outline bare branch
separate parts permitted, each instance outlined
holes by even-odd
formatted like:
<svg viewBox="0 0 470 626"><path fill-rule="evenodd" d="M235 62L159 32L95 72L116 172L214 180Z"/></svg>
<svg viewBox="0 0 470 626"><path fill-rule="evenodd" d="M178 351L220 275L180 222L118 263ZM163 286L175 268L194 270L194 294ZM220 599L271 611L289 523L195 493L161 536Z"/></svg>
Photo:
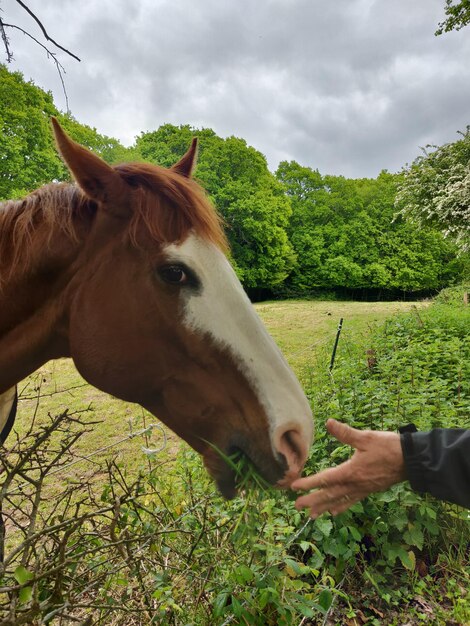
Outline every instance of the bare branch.
<svg viewBox="0 0 470 626"><path fill-rule="evenodd" d="M55 46L63 51L80 62L81 60L80 58L59 44L53 39L49 36L45 28L37 16L20 0L16 0L17 3L34 19L40 28L46 40L54 44Z"/></svg>
<svg viewBox="0 0 470 626"><path fill-rule="evenodd" d="M66 90L63 76L66 72L64 67L62 65L58 60L55 53L50 50L43 44L28 32L22 28L12 24L3 23L3 26L7 28L12 28L18 30L31 39L37 44L45 50L48 56L51 57L56 66L62 86L65 99L67 112L70 112L68 98Z"/></svg>
<svg viewBox="0 0 470 626"><path fill-rule="evenodd" d="M4 45L7 57L7 62L10 63L13 59L13 54L9 46L9 40L6 34L5 30L5 26L3 21L0 16L0 31L1 35Z"/></svg>

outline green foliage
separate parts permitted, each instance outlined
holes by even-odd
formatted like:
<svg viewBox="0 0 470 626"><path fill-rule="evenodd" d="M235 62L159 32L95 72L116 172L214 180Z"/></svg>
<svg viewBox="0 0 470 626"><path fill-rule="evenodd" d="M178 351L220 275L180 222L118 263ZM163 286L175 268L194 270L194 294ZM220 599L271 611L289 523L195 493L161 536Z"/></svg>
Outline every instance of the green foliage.
<svg viewBox="0 0 470 626"><path fill-rule="evenodd" d="M470 250L470 126L458 141L440 146L427 146L423 155L417 158L409 167L405 168L399 181L396 204L400 214L421 226L428 225L435 226L447 236L454 240L461 251L464 252Z"/></svg>
<svg viewBox="0 0 470 626"><path fill-rule="evenodd" d="M0 64L0 199L4 199L21 196L42 184L61 177L63 169L54 147L49 124L50 116L57 114L51 94L46 93L31 83L26 83L19 72L11 73L4 66Z"/></svg>
<svg viewBox="0 0 470 626"><path fill-rule="evenodd" d="M384 172L376 179L349 180L335 176L321 176L318 172L291 162L282 162L277 172L278 178L285 186L292 203L292 216L287 230L297 256L297 262L287 282L287 288L300 295L318 288L335 288L415 291L440 288L460 275L463 263L457 260L452 246L443 240L441 235L430 228L419 230L402 220L393 221L395 196L398 177Z"/></svg>
<svg viewBox="0 0 470 626"><path fill-rule="evenodd" d="M61 114L54 105L51 94L45 92L31 82L25 82L20 72L10 73L5 66L0 64L0 200L21 197L43 184L56 180L68 180L69 174L58 155L55 148L49 118L54 115L75 140L94 150L110 163L131 159L135 156L132 150L126 149L117 140L97 134L96 130L78 123L71 115Z"/></svg>
<svg viewBox="0 0 470 626"><path fill-rule="evenodd" d="M445 9L446 19L444 22L440 23L438 28L435 33L436 36L442 35L445 32L449 32L453 30L459 30L470 23L470 0L461 0L454 4L454 0L446 0L446 5Z"/></svg>

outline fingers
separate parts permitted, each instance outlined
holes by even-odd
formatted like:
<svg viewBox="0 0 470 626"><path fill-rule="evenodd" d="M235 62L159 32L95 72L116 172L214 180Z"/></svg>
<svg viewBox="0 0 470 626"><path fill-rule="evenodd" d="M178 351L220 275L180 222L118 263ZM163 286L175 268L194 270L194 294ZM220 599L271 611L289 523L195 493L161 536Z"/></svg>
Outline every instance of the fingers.
<svg viewBox="0 0 470 626"><path fill-rule="evenodd" d="M336 487L338 488L321 489L312 493L299 497L296 501L295 505L297 509L310 508L310 516L314 519L325 512L329 512L335 515L345 511L365 496L361 493L348 491L343 487Z"/></svg>
<svg viewBox="0 0 470 626"><path fill-rule="evenodd" d="M363 434L362 432L336 420L330 419L326 421L326 425L328 432L342 443L349 445L355 448L359 446Z"/></svg>
<svg viewBox="0 0 470 626"><path fill-rule="evenodd" d="M339 466L322 471L314 475L295 480L291 485L291 489L309 489L322 487L324 483L332 485L346 481L350 470L349 460ZM329 419L326 424L328 431L341 442L354 447L358 447L363 432L350 427L333 419Z"/></svg>
<svg viewBox="0 0 470 626"><path fill-rule="evenodd" d="M351 477L350 460L348 460L338 466L324 470L316 474L298 479L292 482L291 489L295 490L300 489L307 490L315 488L324 488L328 486L333 487L349 481Z"/></svg>
<svg viewBox="0 0 470 626"><path fill-rule="evenodd" d="M361 488L353 468L354 464L351 459L336 467L324 470L316 474L295 480L291 485L292 489L317 490L296 499L296 509L309 508L311 517L315 518L327 511L335 515L346 510L355 503L364 498L369 493ZM326 424L328 432L343 444L359 449L364 433L334 419L329 419ZM356 452L353 459L360 453Z"/></svg>

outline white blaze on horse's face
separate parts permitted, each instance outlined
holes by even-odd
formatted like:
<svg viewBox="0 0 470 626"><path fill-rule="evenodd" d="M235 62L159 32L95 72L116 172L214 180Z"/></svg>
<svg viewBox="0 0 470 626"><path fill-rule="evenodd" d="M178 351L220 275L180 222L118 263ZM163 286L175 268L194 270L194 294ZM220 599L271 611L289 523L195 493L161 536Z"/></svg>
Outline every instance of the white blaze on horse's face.
<svg viewBox="0 0 470 626"><path fill-rule="evenodd" d="M195 273L201 284L201 289L185 297L183 324L192 331L209 335L221 348L229 351L253 389L268 418L272 448L275 455L284 454L290 468L284 479L287 484L300 472L306 459L313 435L313 422L310 407L298 381L274 341L268 333L243 289L232 267L222 252L214 245L193 234L180 245L173 244L166 246L164 252L169 262L185 264Z"/></svg>

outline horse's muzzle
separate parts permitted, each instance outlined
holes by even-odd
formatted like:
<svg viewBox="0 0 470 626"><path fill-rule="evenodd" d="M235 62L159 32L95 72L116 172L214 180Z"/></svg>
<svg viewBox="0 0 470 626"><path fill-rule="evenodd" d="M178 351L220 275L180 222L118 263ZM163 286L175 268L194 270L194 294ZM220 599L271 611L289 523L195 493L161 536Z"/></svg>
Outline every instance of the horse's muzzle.
<svg viewBox="0 0 470 626"><path fill-rule="evenodd" d="M222 455L213 448L208 449L203 453L204 463L209 473L213 477L222 496L230 500L237 495L238 484L243 480L243 476L235 470L231 461L233 459L242 460L240 465L243 469L243 457L252 465L255 471L263 480L272 485L277 485L283 487L288 485L285 481L288 471L288 465L285 457L280 453L276 458L270 449L265 451L260 449L240 435L233 436L226 450ZM225 457L229 457L230 461L228 463Z"/></svg>

